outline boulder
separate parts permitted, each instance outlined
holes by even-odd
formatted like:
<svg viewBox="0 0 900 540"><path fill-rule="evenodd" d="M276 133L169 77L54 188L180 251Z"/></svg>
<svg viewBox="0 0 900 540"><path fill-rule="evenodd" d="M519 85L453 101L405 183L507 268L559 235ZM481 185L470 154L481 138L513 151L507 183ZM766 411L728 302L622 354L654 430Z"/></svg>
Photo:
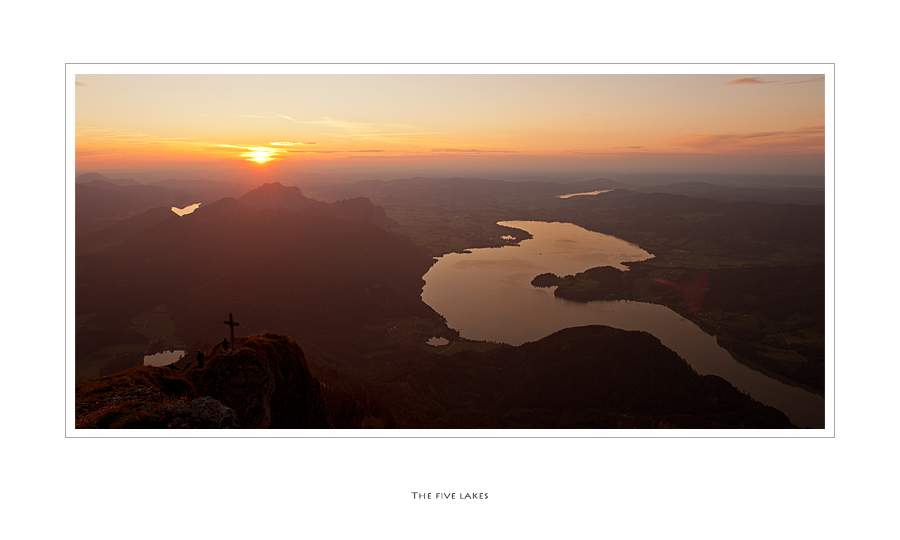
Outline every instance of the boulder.
<svg viewBox="0 0 900 540"><path fill-rule="evenodd" d="M240 423L235 411L216 399L207 396L194 399L189 404L180 400L166 409L166 414L172 417L168 424L168 428L175 429L207 428L212 429L235 429L240 428Z"/></svg>

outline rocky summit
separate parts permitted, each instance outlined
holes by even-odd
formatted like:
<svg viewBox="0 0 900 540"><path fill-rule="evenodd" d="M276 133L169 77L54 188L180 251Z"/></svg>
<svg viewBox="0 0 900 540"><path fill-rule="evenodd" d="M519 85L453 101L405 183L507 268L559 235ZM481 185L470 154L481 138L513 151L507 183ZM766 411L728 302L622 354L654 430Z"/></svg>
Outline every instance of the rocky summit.
<svg viewBox="0 0 900 540"><path fill-rule="evenodd" d="M224 429L282 428L295 429L332 427L321 393L318 380L311 375L303 351L296 342L283 335L269 333L260 335L238 338L233 349L223 349L220 344L203 352L205 359L201 367L192 357L181 370L174 365L161 367L140 366L115 375L80 382L76 386L76 428L207 428Z"/></svg>

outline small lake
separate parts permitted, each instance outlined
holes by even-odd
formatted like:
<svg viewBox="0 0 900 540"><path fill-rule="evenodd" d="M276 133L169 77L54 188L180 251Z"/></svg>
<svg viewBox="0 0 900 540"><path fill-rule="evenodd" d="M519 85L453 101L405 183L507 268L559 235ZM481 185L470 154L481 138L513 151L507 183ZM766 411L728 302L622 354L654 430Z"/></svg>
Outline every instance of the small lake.
<svg viewBox="0 0 900 540"><path fill-rule="evenodd" d="M599 191L584 192L561 195L558 195L557 198L565 199L577 196L587 196L600 194L609 192L614 190L597 190Z"/></svg>
<svg viewBox="0 0 900 540"><path fill-rule="evenodd" d="M170 350L144 356L144 365L157 366L164 366L180 360L184 356L185 350Z"/></svg>
<svg viewBox="0 0 900 540"><path fill-rule="evenodd" d="M194 204L187 206L183 208L171 207L172 211L179 216L183 216L191 213L199 207L202 203L194 203Z"/></svg>
<svg viewBox="0 0 900 540"><path fill-rule="evenodd" d="M533 287L530 283L535 276L547 272L562 276L573 274L598 266L611 266L627 271L622 262L644 260L653 256L637 246L615 237L589 231L570 223L556 223L509 221L498 225L526 230L534 237L517 245L494 248L471 249L469 253L454 253L441 256L424 277L426 283L422 295L424 301L447 319L448 325L458 330L463 338L500 342L515 345L538 340L564 328L589 325L603 325L628 330L648 331L687 361L698 373L719 375L761 402L783 410L795 425L813 428L824 428L824 397L787 385L740 364L710 336L693 323L664 306L639 302L619 301L579 303L556 298L552 289Z"/></svg>

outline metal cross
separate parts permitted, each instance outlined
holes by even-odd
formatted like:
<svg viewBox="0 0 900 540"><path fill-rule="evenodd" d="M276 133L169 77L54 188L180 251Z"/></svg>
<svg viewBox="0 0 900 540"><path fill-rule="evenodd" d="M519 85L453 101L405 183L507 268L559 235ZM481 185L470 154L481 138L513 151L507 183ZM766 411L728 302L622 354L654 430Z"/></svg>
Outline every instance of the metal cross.
<svg viewBox="0 0 900 540"><path fill-rule="evenodd" d="M223 321L223 323L230 326L231 342L230 349L234 350L234 327L239 325L241 323L234 322L233 319L232 313L229 313L229 321Z"/></svg>

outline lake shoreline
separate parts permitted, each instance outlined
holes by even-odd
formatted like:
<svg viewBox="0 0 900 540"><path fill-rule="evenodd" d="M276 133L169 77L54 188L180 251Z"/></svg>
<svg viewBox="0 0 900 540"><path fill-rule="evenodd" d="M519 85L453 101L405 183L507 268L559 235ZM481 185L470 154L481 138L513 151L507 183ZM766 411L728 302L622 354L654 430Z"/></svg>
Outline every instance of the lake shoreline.
<svg viewBox="0 0 900 540"><path fill-rule="evenodd" d="M497 225L526 229L532 236L532 242L511 242L506 251L484 248L473 248L462 253L447 254L438 259L425 276L422 298L464 339L489 340L515 346L540 339L561 329L586 325L596 325L649 332L685 359L699 373L719 376L760 401L798 416L794 424L815 428L824 422L817 400L823 399L822 395L787 377L780 377L720 343L715 319L705 320L709 315L690 313L686 306L679 306L681 292L654 281L659 272L669 271L673 275L663 275L672 283L679 281L681 272L700 269L668 268L652 253L631 242L565 222L499 221ZM543 274L570 276L568 289L584 297L572 299L557 291L540 290L531 283L534 277ZM594 281L572 281L572 276L608 266L607 271L596 271L588 274L613 285L621 279L623 286L611 296L606 292L602 298L584 298L606 289ZM595 299L613 303L588 308ZM638 288L633 287L635 280L641 280ZM586 306L569 308L570 303Z"/></svg>
<svg viewBox="0 0 900 540"><path fill-rule="evenodd" d="M629 282L617 292L601 291L597 283L598 289L576 290L557 287L553 293L556 298L577 303L587 303L599 301L613 301L618 300L650 303L667 307L693 323L707 334L715 338L721 347L727 351L735 360L758 372L784 383L824 397L825 389L816 387L764 366L740 353L730 344L735 338L727 336L728 325L718 325L696 310L688 309L681 300L677 301L659 296L635 296L633 283ZM649 278L653 268L645 266L631 269L632 274L628 275L623 272L622 280ZM598 269L590 269L575 276L565 276L576 280ZM676 270L690 270L685 268L676 268ZM558 281L563 282L564 278L560 277ZM638 261L638 265L644 261Z"/></svg>

